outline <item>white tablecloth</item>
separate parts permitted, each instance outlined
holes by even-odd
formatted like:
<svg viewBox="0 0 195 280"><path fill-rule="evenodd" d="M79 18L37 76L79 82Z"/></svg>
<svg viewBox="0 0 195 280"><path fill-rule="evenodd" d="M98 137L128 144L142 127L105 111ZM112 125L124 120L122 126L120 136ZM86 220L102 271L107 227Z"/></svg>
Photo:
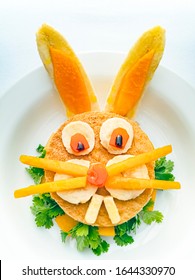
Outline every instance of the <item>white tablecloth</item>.
<svg viewBox="0 0 195 280"><path fill-rule="evenodd" d="M172 70L188 82L195 88L195 6L192 1L166 0L161 1L153 0L141 0L131 1L123 0L119 1L113 0L96 1L88 0L57 0L53 1L47 0L28 0L30 1L20 0L15 1L9 0L2 0L0 6L0 96L11 86L22 77L41 65L41 62L36 48L35 37L35 33L42 23L47 23L51 25L61 32L68 40L76 52L95 51L103 50L106 51L118 51L127 52L132 45L144 31L156 25L161 25L166 29L167 35L166 49L161 64Z"/></svg>

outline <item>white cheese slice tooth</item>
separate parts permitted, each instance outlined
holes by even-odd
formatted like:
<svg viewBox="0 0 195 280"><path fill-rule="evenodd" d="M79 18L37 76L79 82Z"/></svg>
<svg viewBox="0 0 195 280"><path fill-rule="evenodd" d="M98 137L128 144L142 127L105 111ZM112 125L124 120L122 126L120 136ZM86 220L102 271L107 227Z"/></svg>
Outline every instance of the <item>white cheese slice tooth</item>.
<svg viewBox="0 0 195 280"><path fill-rule="evenodd" d="M87 224L94 224L97 218L101 205L103 201L103 196L96 194L94 194L90 202L89 206L85 215L85 220Z"/></svg>
<svg viewBox="0 0 195 280"><path fill-rule="evenodd" d="M115 203L113 197L109 196L105 196L107 197L104 197L104 203L110 219L113 225L118 223L120 220L121 219L118 211L118 208L117 208Z"/></svg>

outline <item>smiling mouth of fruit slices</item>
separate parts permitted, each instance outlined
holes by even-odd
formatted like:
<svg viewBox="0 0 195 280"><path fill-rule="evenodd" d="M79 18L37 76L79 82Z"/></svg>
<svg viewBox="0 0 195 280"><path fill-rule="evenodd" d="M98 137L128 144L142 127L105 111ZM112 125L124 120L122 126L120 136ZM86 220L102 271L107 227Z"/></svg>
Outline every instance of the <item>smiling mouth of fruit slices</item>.
<svg viewBox="0 0 195 280"><path fill-rule="evenodd" d="M22 163L41 168L62 174L66 174L70 177L65 180L59 180L51 182L48 182L33 186L16 190L14 193L15 198L18 198L31 195L50 192L62 192L72 190L85 189L88 183L93 187L97 189L97 188L105 186L108 191L114 189L129 190L129 191L149 189L179 189L181 185L177 182L160 180L137 178L122 177L120 174L128 170L158 159L159 158L168 154L172 151L172 147L170 145L155 149L152 151L134 156L113 164L105 166L99 163L91 164L89 168L84 166L66 161L64 162L48 159L22 155L20 159ZM93 224L98 216L99 210L103 202L104 203L112 224L117 224L120 220L120 216L112 195L106 196L105 197L96 193L96 191L90 198L91 200L85 216L85 219L88 224Z"/></svg>

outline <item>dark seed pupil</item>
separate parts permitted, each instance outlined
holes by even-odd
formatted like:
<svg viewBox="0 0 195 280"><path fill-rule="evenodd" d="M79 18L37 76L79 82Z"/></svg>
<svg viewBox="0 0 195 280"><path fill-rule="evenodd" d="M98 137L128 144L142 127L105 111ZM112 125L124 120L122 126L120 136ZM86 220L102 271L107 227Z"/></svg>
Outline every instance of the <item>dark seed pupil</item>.
<svg viewBox="0 0 195 280"><path fill-rule="evenodd" d="M122 147L123 141L122 135L118 135L116 138L116 139L115 143L117 147Z"/></svg>
<svg viewBox="0 0 195 280"><path fill-rule="evenodd" d="M85 148L82 142L78 142L77 149L79 151L81 151L85 149Z"/></svg>

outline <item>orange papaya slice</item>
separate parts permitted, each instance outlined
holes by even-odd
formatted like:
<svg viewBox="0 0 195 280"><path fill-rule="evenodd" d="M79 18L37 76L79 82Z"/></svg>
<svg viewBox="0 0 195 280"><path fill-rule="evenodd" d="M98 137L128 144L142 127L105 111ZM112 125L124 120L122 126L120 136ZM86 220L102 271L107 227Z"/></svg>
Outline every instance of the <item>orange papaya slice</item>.
<svg viewBox="0 0 195 280"><path fill-rule="evenodd" d="M159 64L163 54L165 45L165 30L159 26L157 26L145 32L135 44L128 54L115 78L107 99L106 106L106 111L113 112L117 112L125 116L133 117L147 85L154 75L155 71ZM118 111L120 107L125 109L121 111ZM141 64L144 68L142 70ZM128 102L129 103L128 107L127 106Z"/></svg>
<svg viewBox="0 0 195 280"><path fill-rule="evenodd" d="M62 35L54 29L48 25L44 24L38 31L36 35L37 46L42 61L60 96L62 101L66 108L68 116L85 112L93 110L98 110L99 106L90 81L83 67L78 58L68 43Z"/></svg>
<svg viewBox="0 0 195 280"><path fill-rule="evenodd" d="M128 70L125 76L124 76L120 86L114 103L114 112L123 116L126 116L130 110L132 110L136 105L140 99L146 82L148 72L152 59L154 55L154 51L152 49L150 52L146 54L141 58L138 61L133 68Z"/></svg>

